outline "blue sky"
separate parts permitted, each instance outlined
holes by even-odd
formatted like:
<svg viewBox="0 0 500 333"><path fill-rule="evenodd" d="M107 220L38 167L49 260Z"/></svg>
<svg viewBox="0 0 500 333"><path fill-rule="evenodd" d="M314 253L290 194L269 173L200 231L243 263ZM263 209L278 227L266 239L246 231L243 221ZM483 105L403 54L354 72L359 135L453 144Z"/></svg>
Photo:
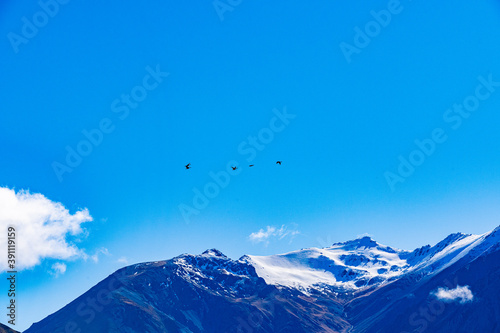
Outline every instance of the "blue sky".
<svg viewBox="0 0 500 333"><path fill-rule="evenodd" d="M22 37L25 20L43 19L39 2L4 1L0 6L0 67L2 78L0 124L0 186L7 189L28 190L67 207L71 216L85 207L94 221L82 223L82 233L65 238L86 254L67 259L48 256L19 274L19 330L53 313L122 265L170 258L182 253L199 253L213 246L235 259L244 254L272 254L308 247L318 247L368 234L381 243L407 250L439 241L451 232L484 233L499 225L500 173L500 87L493 84L500 81L500 7L496 1L439 3L379 1L363 4L348 1L324 2L222 2L231 9L219 13L212 2L196 4L169 1L140 4L131 1L91 2L69 1L46 19L29 38ZM209 172L219 173L235 162L241 166L202 210L185 220L178 205L193 205L194 189L202 190L212 181ZM438 128L445 137L403 181L389 185L386 172L398 174L399 158L422 157L414 140L427 141ZM87 148L83 131L91 132L103 126L107 131L75 167L66 166L67 149ZM356 40L357 27L363 32L376 26L373 12L391 13L379 30L368 30L369 36ZM241 153L259 133L266 143L258 140L255 157ZM464 103L475 110L458 119L450 108ZM358 49L347 57L341 49L342 42ZM72 168L58 177L53 162ZM52 266L64 262L67 271L55 275ZM284 122L275 118L285 111L292 116ZM126 95L137 96L127 106ZM190 162L193 169L183 169Z"/></svg>

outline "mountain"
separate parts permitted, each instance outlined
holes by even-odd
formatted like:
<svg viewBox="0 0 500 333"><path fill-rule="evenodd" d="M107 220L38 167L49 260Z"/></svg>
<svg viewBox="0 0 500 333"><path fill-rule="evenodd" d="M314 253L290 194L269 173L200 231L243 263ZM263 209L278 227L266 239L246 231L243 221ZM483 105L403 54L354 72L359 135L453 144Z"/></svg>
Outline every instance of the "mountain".
<svg viewBox="0 0 500 333"><path fill-rule="evenodd" d="M12 329L7 326L0 323L0 333L19 333L19 332Z"/></svg>
<svg viewBox="0 0 500 333"><path fill-rule="evenodd" d="M314 248L292 252L286 254L263 257L253 256L244 256L244 260L254 266L257 272L268 284L284 286L297 289L305 293L312 289L321 290L325 288L341 293L360 289L371 285L375 285L399 275L408 265L404 258L409 252L397 250L379 244L368 237L363 238L343 243L334 244L332 247L320 249Z"/></svg>
<svg viewBox="0 0 500 333"><path fill-rule="evenodd" d="M232 260L214 248L199 255L184 254L169 260L132 265L118 270L62 309L30 327L25 333L93 332L308 332L500 332L500 227L483 235L452 234L434 246L428 245L412 251L399 250L380 244L368 237L334 244L330 247L304 249L280 255L264 256L244 256L238 260Z"/></svg>

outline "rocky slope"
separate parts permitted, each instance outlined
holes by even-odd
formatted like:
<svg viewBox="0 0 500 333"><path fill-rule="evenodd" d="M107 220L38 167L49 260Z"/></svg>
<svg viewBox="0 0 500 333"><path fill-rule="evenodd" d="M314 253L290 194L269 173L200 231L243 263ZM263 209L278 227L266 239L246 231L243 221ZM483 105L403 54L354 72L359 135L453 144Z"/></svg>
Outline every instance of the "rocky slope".
<svg viewBox="0 0 500 333"><path fill-rule="evenodd" d="M19 332L12 329L7 326L0 323L0 333L19 333Z"/></svg>

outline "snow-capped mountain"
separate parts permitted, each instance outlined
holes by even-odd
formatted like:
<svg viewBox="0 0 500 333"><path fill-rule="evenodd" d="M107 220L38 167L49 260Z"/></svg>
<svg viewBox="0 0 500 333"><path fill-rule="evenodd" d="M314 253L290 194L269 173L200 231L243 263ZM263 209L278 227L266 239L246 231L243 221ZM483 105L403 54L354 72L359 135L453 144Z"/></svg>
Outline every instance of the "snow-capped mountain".
<svg viewBox="0 0 500 333"><path fill-rule="evenodd" d="M253 265L258 275L264 279L268 284L296 288L304 292L314 288L320 290L325 287L333 287L336 291L343 292L354 291L374 285L379 285L390 282L404 274L412 272L436 273L448 267L471 252L481 254L491 248L495 249L499 240L499 228L483 235L469 235L458 233L452 234L442 241L432 247L428 245L411 252L392 248L378 243L369 237L365 237L347 242L333 244L333 246L325 248L311 248L279 255L265 256L245 256L241 259Z"/></svg>
<svg viewBox="0 0 500 333"><path fill-rule="evenodd" d="M408 265L404 257L408 256L408 252L393 249L387 246L381 245L368 237L342 243L339 243L327 248L312 248L293 252L281 255L265 256L245 256L243 259L254 267L258 275L269 284L296 288L304 292L313 289L321 289L325 287L331 287L339 292L353 291L371 285L381 283L399 275L406 269Z"/></svg>
<svg viewBox="0 0 500 333"><path fill-rule="evenodd" d="M497 295L500 290L500 227L483 235L452 234L434 246L425 246L410 252L382 245L368 237L335 244L326 248L310 248L279 255L265 256L244 256L238 260L231 260L215 248L198 255L183 254L170 260L138 264L126 267L114 273L64 308L31 327L25 332L311 332L422 332L426 330L430 332L500 332L500 300Z"/></svg>

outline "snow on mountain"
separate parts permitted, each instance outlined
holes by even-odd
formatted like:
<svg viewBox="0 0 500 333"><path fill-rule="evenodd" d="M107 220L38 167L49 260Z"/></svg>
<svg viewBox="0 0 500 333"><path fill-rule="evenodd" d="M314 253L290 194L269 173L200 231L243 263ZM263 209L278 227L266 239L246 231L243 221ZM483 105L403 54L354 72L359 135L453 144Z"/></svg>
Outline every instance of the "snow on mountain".
<svg viewBox="0 0 500 333"><path fill-rule="evenodd" d="M458 233L452 234L439 243L432 247L428 246L423 247L412 252L406 259L410 266L408 271L417 272L422 272L426 274L436 274L440 272L466 256L469 255L477 257L493 249L498 247L500 236L500 227L497 227L495 230L481 235L474 235Z"/></svg>
<svg viewBox="0 0 500 333"><path fill-rule="evenodd" d="M442 241L432 247L428 245L413 251L398 250L378 243L369 237L365 237L346 242L333 244L330 248L310 248L279 255L263 256L245 256L241 259L253 265L258 275L265 280L268 284L298 289L306 293L312 289L321 290L329 288L339 292L355 291L368 286L379 285L392 281L404 274L412 272L418 272L424 274L437 274L462 258L471 253L481 254L493 246L498 247L500 236L500 227L490 232L482 235L452 234Z"/></svg>
<svg viewBox="0 0 500 333"><path fill-rule="evenodd" d="M255 267L257 274L270 284L299 289L304 292L310 289L321 289L325 287L332 287L340 292L356 290L368 285L379 284L402 273L408 264L402 257L410 252L393 249L377 243L369 237L364 237L352 241L334 244L330 247L324 248L313 248L291 252L286 254L267 256L247 256L243 258Z"/></svg>
<svg viewBox="0 0 500 333"><path fill-rule="evenodd" d="M258 277L264 279L266 284L297 289L306 294L312 290L321 291L327 289L337 292L351 292L371 286L381 285L395 280L407 273L437 274L470 253L481 254L492 246L498 246L500 230L499 228L482 235L470 235L459 233L452 234L434 246L427 245L413 251L399 250L380 244L369 237L365 237L341 243L337 243L325 248L309 248L278 255L264 256L245 255L237 261L232 260L216 249L210 249L196 256L186 254L172 259L177 266L178 274L198 285L207 280L213 281L215 275L230 275L236 278L243 279L250 275L249 267L253 267ZM219 289L231 294L235 290L228 290L223 286Z"/></svg>

